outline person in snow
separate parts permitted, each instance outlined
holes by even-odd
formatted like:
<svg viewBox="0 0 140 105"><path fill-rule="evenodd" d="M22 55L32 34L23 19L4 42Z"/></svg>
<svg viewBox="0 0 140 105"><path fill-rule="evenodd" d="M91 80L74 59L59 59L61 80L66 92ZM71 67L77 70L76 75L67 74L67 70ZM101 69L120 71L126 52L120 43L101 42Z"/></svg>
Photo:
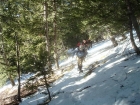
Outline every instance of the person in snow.
<svg viewBox="0 0 140 105"><path fill-rule="evenodd" d="M77 57L77 59L78 63L77 61L79 72L83 72L82 68L82 64L87 54L87 51L84 45L82 44L80 45L75 49L75 53Z"/></svg>
<svg viewBox="0 0 140 105"><path fill-rule="evenodd" d="M88 49L92 48L92 41L89 39L86 40L87 46Z"/></svg>
<svg viewBox="0 0 140 105"><path fill-rule="evenodd" d="M86 40L83 40L82 43L85 47L87 47L87 43L88 44Z"/></svg>

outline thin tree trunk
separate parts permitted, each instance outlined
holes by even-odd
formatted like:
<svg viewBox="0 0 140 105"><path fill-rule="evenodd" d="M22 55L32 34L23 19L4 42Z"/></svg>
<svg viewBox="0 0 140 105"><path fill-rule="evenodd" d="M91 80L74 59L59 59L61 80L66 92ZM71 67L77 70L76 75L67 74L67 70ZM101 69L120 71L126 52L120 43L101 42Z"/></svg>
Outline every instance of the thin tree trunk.
<svg viewBox="0 0 140 105"><path fill-rule="evenodd" d="M45 28L45 32L44 30L45 34L44 32L46 39L46 49L49 53L50 50L49 41L48 28L48 20L47 22L48 14L48 4L46 0L45 0L44 5L44 14Z"/></svg>
<svg viewBox="0 0 140 105"><path fill-rule="evenodd" d="M51 53L50 46L51 46L49 41L49 37L48 30L49 30L48 25L48 20L47 22L48 16L48 4L46 0L45 0L44 5L44 17L45 25L45 29L44 33L45 31L44 35L45 33L46 43L46 50L48 53L48 59L47 57L48 64L47 62L48 67L48 71L52 72L50 71L52 71L51 60Z"/></svg>
<svg viewBox="0 0 140 105"><path fill-rule="evenodd" d="M45 81L45 85L48 92L49 98L50 102L51 100L51 95L49 90L49 86L46 78L46 73L44 68L43 72L43 76Z"/></svg>
<svg viewBox="0 0 140 105"><path fill-rule="evenodd" d="M107 29L108 35L114 47L116 47L118 44L114 36L111 35L111 30L109 28Z"/></svg>
<svg viewBox="0 0 140 105"><path fill-rule="evenodd" d="M56 66L59 70L59 58L57 56L56 61Z"/></svg>
<svg viewBox="0 0 140 105"><path fill-rule="evenodd" d="M55 65L56 68L59 69L59 64L58 59L59 61L58 54L56 53L54 53Z"/></svg>
<svg viewBox="0 0 140 105"><path fill-rule="evenodd" d="M48 59L47 57L48 65L47 63L48 67L48 71L50 71L51 73L52 69L51 63L50 59L51 55L49 41L48 28L48 20L47 22L48 14L48 4L46 0L44 2L44 16L45 26L45 30L46 44L46 50L48 53ZM49 89L46 78L46 72L44 75L45 83L49 96L49 100L51 101L51 97Z"/></svg>
<svg viewBox="0 0 140 105"><path fill-rule="evenodd" d="M55 62L56 68L60 69L59 68L59 64L58 59L59 61L58 56L57 49L57 45L58 41L57 43L58 36L57 31L57 24L56 19L57 11L56 0L53 0L54 13L55 13L53 22L54 34L54 52Z"/></svg>
<svg viewBox="0 0 140 105"><path fill-rule="evenodd" d="M20 84L21 86L20 79L20 70L19 57L19 46L17 33L15 33L15 37L16 45L16 52L17 62L17 66L18 80L18 101L21 102L20 89L21 89Z"/></svg>
<svg viewBox="0 0 140 105"><path fill-rule="evenodd" d="M134 10L133 12L132 7L130 1L131 0L126 0L126 2L128 13L132 22L133 25L136 31L139 41L140 41L140 29L136 18L134 14Z"/></svg>
<svg viewBox="0 0 140 105"><path fill-rule="evenodd" d="M130 31L130 38L133 48L137 54L138 56L140 54L140 50L139 49L136 45L134 39L132 29L132 24L131 17L129 15L129 19Z"/></svg>
<svg viewBox="0 0 140 105"><path fill-rule="evenodd" d="M9 76L8 76L13 87L14 85L15 87L15 83L14 80L11 75L11 73L9 73Z"/></svg>
<svg viewBox="0 0 140 105"><path fill-rule="evenodd" d="M113 44L114 48L115 47L118 45L117 41L116 41L114 36L111 36L110 39Z"/></svg>

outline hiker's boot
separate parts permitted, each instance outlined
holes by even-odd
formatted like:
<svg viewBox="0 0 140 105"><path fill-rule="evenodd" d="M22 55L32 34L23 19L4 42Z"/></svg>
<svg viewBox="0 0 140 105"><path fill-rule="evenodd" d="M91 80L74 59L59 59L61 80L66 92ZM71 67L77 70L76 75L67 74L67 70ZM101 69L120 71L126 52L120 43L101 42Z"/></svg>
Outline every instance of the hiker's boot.
<svg viewBox="0 0 140 105"><path fill-rule="evenodd" d="M79 70L79 73L83 73L83 70Z"/></svg>
<svg viewBox="0 0 140 105"><path fill-rule="evenodd" d="M79 73L83 72L82 67L83 66L78 66L79 70Z"/></svg>

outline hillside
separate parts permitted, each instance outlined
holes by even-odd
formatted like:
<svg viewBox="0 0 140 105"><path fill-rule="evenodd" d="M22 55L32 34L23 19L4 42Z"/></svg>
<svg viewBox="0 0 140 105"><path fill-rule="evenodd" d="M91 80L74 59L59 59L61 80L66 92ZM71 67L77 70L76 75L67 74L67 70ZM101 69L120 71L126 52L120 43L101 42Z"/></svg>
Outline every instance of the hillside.
<svg viewBox="0 0 140 105"><path fill-rule="evenodd" d="M117 47L112 47L112 43L108 40L93 44L93 46L89 51L88 49L88 54L83 64L83 68L84 72L79 74L79 72L77 68L76 57L69 57L67 60L60 63L61 69L59 70L55 70L56 75L60 75L61 73L61 77L51 84L50 91L51 91L52 101L48 104L51 105L138 105L140 101L139 102L140 94L140 85L139 81L140 73L140 58L133 51L130 42L126 39L125 41L121 41ZM38 87L37 92L34 94L22 99L22 103L19 104L21 105L37 105L45 102L48 96L47 95L46 90L42 87Z"/></svg>

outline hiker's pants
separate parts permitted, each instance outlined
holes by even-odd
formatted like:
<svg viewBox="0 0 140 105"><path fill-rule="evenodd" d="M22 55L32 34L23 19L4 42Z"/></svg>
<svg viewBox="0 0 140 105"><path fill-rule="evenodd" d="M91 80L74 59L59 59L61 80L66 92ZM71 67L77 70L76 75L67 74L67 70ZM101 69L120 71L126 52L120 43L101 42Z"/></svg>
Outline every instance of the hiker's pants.
<svg viewBox="0 0 140 105"><path fill-rule="evenodd" d="M85 57L80 57L82 58L78 58L78 68L81 72L82 68L82 64Z"/></svg>

